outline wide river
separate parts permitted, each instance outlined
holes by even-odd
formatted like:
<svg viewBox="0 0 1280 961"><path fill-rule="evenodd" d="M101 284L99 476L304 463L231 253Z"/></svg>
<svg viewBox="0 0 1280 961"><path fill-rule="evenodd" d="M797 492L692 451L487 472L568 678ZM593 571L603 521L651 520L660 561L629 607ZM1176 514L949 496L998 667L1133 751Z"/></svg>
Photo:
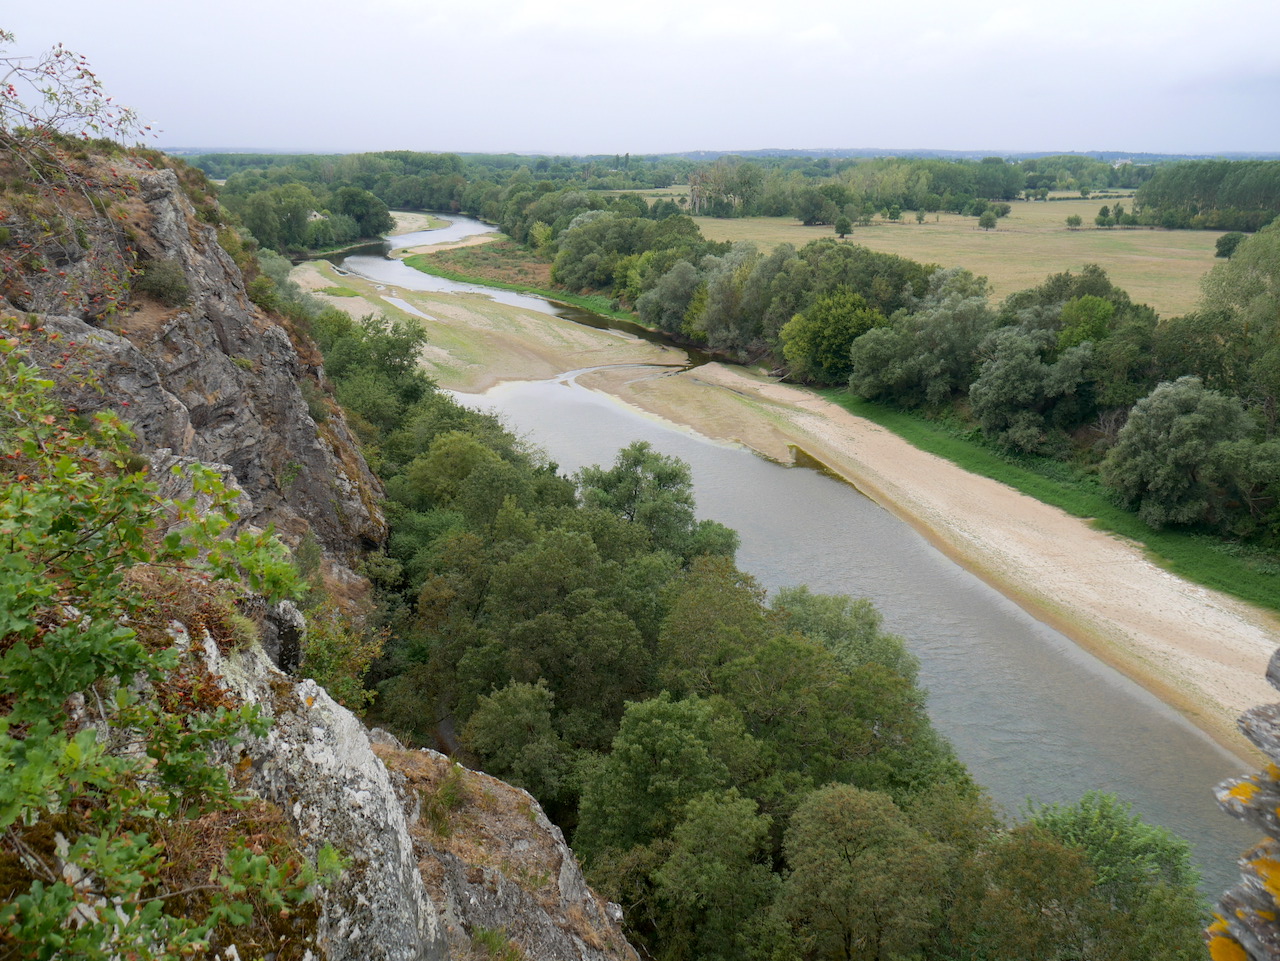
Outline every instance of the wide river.
<svg viewBox="0 0 1280 961"><path fill-rule="evenodd" d="M929 714L973 773L1009 815L1017 816L1028 803L1071 802L1090 789L1109 791L1130 802L1146 818L1190 839L1211 897L1237 879L1236 857L1257 838L1251 831L1218 810L1210 791L1217 782L1246 770L1244 765L1170 708L938 552L912 528L846 484L814 470L777 465L742 448L721 444L668 424L576 383L576 371L550 381L501 384L482 396L464 395L463 402L501 413L510 427L547 450L565 473L593 463L611 463L619 448L638 438L691 464L700 514L734 527L742 538L737 562L768 588L805 583L817 591L872 598L891 630L903 636L921 663L920 679L929 692ZM388 286L387 300L406 307L393 290L483 291L506 303L582 322L588 315L534 297L459 284L426 275L380 255L348 256L343 268ZM395 247L451 240L492 229L476 221L456 217L451 227L390 238Z"/></svg>

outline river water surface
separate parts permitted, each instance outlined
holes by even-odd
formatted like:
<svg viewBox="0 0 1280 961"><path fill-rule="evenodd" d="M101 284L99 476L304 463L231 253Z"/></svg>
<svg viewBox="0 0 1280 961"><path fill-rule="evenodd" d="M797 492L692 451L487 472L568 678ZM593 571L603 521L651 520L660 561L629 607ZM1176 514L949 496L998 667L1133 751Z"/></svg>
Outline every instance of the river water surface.
<svg viewBox="0 0 1280 961"><path fill-rule="evenodd" d="M768 588L805 583L817 591L869 597L921 661L920 681L929 691L929 714L973 773L1009 815L1017 815L1027 803L1071 802L1092 788L1111 792L1130 802L1148 820L1165 826L1192 841L1207 893L1214 896L1237 877L1235 858L1256 839L1251 831L1218 810L1210 792L1214 783L1242 772L1245 766L1170 708L944 556L907 525L846 484L814 470L780 466L739 447L720 444L668 424L576 383L576 371L546 382L501 384L482 396L460 395L463 402L502 414L510 427L544 448L566 473L592 463L610 464L619 449L637 438L691 464L699 514L735 528L742 538L737 562ZM536 298L433 278L383 256L349 256L342 267L387 286L387 298L397 298L397 289L487 293L504 302L577 321L581 312ZM396 248L458 238L492 228L458 217L450 228L390 238Z"/></svg>

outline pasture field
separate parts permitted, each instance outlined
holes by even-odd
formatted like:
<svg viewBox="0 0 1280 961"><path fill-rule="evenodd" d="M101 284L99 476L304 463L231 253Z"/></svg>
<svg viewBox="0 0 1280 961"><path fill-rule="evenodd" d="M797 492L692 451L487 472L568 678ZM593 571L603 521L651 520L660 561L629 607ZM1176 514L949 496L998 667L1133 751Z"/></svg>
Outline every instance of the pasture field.
<svg viewBox="0 0 1280 961"><path fill-rule="evenodd" d="M1047 202L1013 201L1011 213L989 232L979 228L977 218L945 213L927 214L925 223L917 223L913 211L904 211L900 224L877 219L870 226L855 226L846 240L877 250L943 266L961 266L989 279L996 299L1041 283L1048 275L1094 263L1104 267L1113 282L1128 292L1134 301L1151 305L1163 317L1179 316L1194 309L1199 299L1201 278L1215 263L1215 242L1222 232L1136 228L1098 229L1092 224L1102 205L1115 205L1115 198L1074 199ZM706 238L719 241L753 241L764 250L786 242L798 248L815 239L835 236L831 226L804 226L794 219L767 217L728 219L694 218ZM1081 216L1085 226L1072 231L1064 221L1072 213ZM1123 197L1118 201L1128 208L1132 199Z"/></svg>

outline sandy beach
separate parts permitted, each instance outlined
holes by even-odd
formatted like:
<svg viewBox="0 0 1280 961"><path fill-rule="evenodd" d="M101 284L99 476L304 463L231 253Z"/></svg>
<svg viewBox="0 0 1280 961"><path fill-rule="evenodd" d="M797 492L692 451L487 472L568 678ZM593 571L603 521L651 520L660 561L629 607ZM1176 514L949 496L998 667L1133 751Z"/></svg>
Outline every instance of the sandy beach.
<svg viewBox="0 0 1280 961"><path fill-rule="evenodd" d="M580 383L717 440L735 441L783 463L792 462L792 446L801 448L922 533L932 543L1033 614L1140 683L1245 760L1258 757L1235 727L1235 718L1248 707L1278 699L1263 677L1270 654L1280 643L1280 618L1179 578L1148 561L1137 546L986 478L972 475L809 392L736 367L712 364L679 373L617 368L584 374ZM542 379L586 367L626 364L672 364L684 354L621 334L578 326L550 316L499 304L483 296L421 293L380 287L358 278L335 275L328 264L303 264L293 278L311 291L338 284L358 291L360 297L321 297L356 316L378 309L405 314L384 299L388 295L412 304L431 341L421 361L443 387L480 393L501 381Z"/></svg>

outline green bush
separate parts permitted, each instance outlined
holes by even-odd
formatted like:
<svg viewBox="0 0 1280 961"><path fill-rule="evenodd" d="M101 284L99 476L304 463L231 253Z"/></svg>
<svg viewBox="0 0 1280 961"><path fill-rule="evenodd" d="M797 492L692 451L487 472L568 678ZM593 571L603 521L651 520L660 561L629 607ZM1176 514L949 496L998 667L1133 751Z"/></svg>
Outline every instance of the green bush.
<svg viewBox="0 0 1280 961"><path fill-rule="evenodd" d="M151 295L167 306L174 307L185 305L191 301L191 291L182 267L175 259L150 261L133 284L133 290Z"/></svg>

